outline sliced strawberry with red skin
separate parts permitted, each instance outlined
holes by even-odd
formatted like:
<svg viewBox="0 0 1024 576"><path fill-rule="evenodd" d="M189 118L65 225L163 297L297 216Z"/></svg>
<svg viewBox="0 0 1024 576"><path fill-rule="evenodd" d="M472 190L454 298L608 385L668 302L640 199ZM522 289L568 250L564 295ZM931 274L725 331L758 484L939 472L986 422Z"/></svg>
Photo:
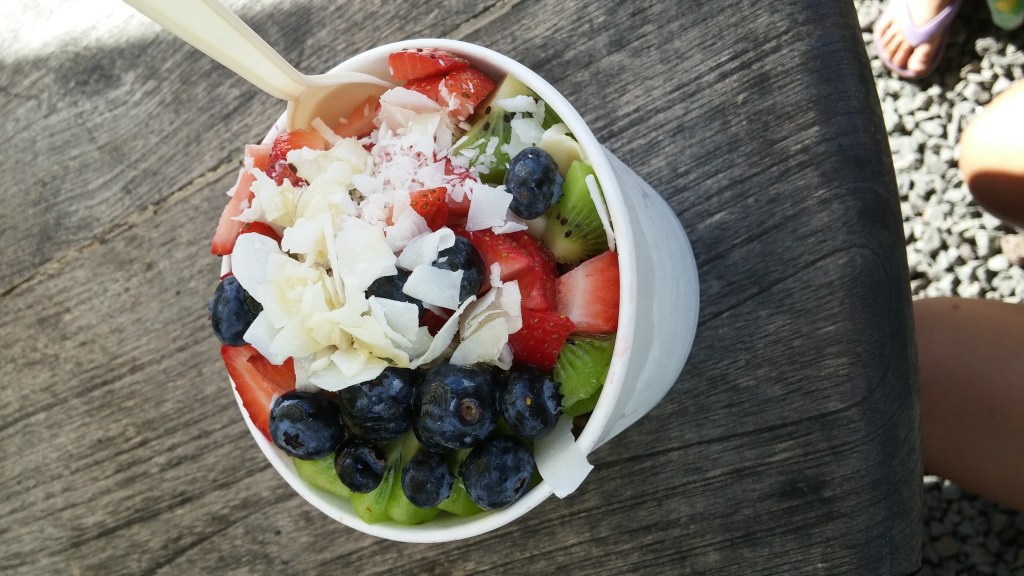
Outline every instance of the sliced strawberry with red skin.
<svg viewBox="0 0 1024 576"><path fill-rule="evenodd" d="M518 231L507 235L527 254L532 264L531 269L526 273L520 275L520 288L522 295L522 307L540 310L555 310L556 292L557 265L553 254L544 246L542 242L525 231Z"/></svg>
<svg viewBox="0 0 1024 576"><path fill-rule="evenodd" d="M435 49L414 48L416 49L406 49L390 54L388 58L389 69L392 80L397 83L402 83L413 80L444 73L469 66L467 60L449 52Z"/></svg>
<svg viewBox="0 0 1024 576"><path fill-rule="evenodd" d="M496 83L491 78L481 71L472 67L468 67L449 73L445 78L440 97L442 105L447 106L453 116L461 121L469 118L476 106L481 102L494 90Z"/></svg>
<svg viewBox="0 0 1024 576"><path fill-rule="evenodd" d="M557 310L571 319L575 325L577 332L601 334L614 333L617 328L620 293L618 260L616 252L606 251L581 264L558 278L556 286Z"/></svg>
<svg viewBox="0 0 1024 576"><path fill-rule="evenodd" d="M269 439L269 416L271 407L275 398L295 388L295 376L293 359L289 359L280 366L273 365L250 345L235 347L222 344L221 354L229 375L253 424Z"/></svg>
<svg viewBox="0 0 1024 576"><path fill-rule="evenodd" d="M411 80L402 85L403 88L421 93L434 101L438 101L439 97L441 83L445 79L445 74L437 74L432 76Z"/></svg>
<svg viewBox="0 0 1024 576"><path fill-rule="evenodd" d="M556 312L522 309L523 327L518 331L509 335L509 344L513 351L514 361L539 367L544 370L551 370L554 366L566 339L574 330L573 322L567 317Z"/></svg>
<svg viewBox="0 0 1024 576"><path fill-rule="evenodd" d="M250 202L254 196L250 189L255 179L251 172L241 169L231 198L222 212L211 246L211 254L223 256L232 253L235 242L243 223L234 219L243 212L242 204L246 201Z"/></svg>
<svg viewBox="0 0 1024 576"><path fill-rule="evenodd" d="M264 222L255 221L257 222L248 222L244 223L239 231L239 235L247 233L258 233L273 239L280 244L282 238L281 237L272 226Z"/></svg>
<svg viewBox="0 0 1024 576"><path fill-rule="evenodd" d="M264 144L249 144L245 146L245 156L252 159L254 167L259 170L264 172L269 164L269 158L273 147L273 143L268 143Z"/></svg>
<svg viewBox="0 0 1024 576"><path fill-rule="evenodd" d="M426 310L420 320L420 325L426 327L431 336L436 336L437 333L443 326L447 322L447 318L441 316L431 310Z"/></svg>
<svg viewBox="0 0 1024 576"><path fill-rule="evenodd" d="M359 105L348 115L344 121L339 123L334 132L342 137L352 137L361 138L370 134L376 127L374 120L376 114L380 107L379 96L371 96Z"/></svg>
<svg viewBox="0 0 1024 576"><path fill-rule="evenodd" d="M430 230L435 231L445 226L448 220L447 190L443 186L414 192L410 194L410 207L425 219Z"/></svg>
<svg viewBox="0 0 1024 576"><path fill-rule="evenodd" d="M468 232L460 228L453 228L456 234L466 237L481 255L488 272L494 263L498 263L501 269L501 280L505 282L517 279L526 272L532 269L533 265L527 252L515 243L515 241L506 234L500 235L486 229ZM519 290L524 290L521 282Z"/></svg>
<svg viewBox="0 0 1024 576"><path fill-rule="evenodd" d="M292 150L306 148L317 150L326 149L327 141L314 130L296 130L279 136L274 141L265 172L271 178L280 186L287 179L296 187L304 184L303 180L295 173L294 169L287 161L287 154Z"/></svg>

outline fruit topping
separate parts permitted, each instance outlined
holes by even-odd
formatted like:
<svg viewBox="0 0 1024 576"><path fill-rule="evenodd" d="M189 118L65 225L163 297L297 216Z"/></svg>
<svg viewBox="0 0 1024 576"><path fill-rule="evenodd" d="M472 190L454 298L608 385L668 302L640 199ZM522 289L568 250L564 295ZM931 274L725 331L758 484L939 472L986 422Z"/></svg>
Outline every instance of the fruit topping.
<svg viewBox="0 0 1024 576"><path fill-rule="evenodd" d="M270 440L269 425L270 406L275 398L295 388L295 376L293 360L289 359L279 366L270 363L250 345L238 346L221 345L221 354L227 370L245 410L254 426L264 434Z"/></svg>
<svg viewBox="0 0 1024 576"><path fill-rule="evenodd" d="M482 366L459 366L443 363L427 370L417 388L414 403L414 430L419 441L428 449L438 451L471 447L489 436L495 428L499 417L497 402L498 386L491 368Z"/></svg>
<svg viewBox="0 0 1024 576"><path fill-rule="evenodd" d="M340 417L346 428L355 438L368 441L381 441L397 438L409 429L412 415L412 402L417 376L415 370L389 367L373 380L356 385L343 388L337 393L340 403Z"/></svg>
<svg viewBox="0 0 1024 576"><path fill-rule="evenodd" d="M311 485L334 495L347 499L352 495L351 491L341 483L335 470L335 455L332 453L315 460L292 459L292 462L299 477Z"/></svg>
<svg viewBox="0 0 1024 576"><path fill-rule="evenodd" d="M516 154L510 162L504 181L507 190L513 198L509 208L514 214L524 219L538 218L560 199L562 192L563 179L559 172L555 160L545 151L536 147L528 147Z"/></svg>
<svg viewBox="0 0 1024 576"><path fill-rule="evenodd" d="M489 98L477 104L477 109L481 111L465 135L456 145L454 153L466 158L469 165L478 171L483 182L494 184L503 183L510 158L522 148L537 143L543 133L544 128L550 125L546 116L549 110L527 86L511 76L506 76ZM558 122L557 117L552 115L553 122Z"/></svg>
<svg viewBox="0 0 1024 576"><path fill-rule="evenodd" d="M523 308L522 313L523 326L519 331L509 336L509 343L513 350L514 357L516 362L532 365L545 370L551 370L555 364L566 338L573 332L573 323L569 318L556 312L534 310Z"/></svg>
<svg viewBox="0 0 1024 576"><path fill-rule="evenodd" d="M476 106L480 104L495 88L495 82L483 72L473 67L467 67L448 73L441 84L438 98L458 120L466 120L472 115Z"/></svg>
<svg viewBox="0 0 1024 576"><path fill-rule="evenodd" d="M384 477L387 461L386 454L378 446L361 441L356 440L343 443L336 455L335 462L335 470L343 485L354 492L361 493L371 492L379 486Z"/></svg>
<svg viewBox="0 0 1024 576"><path fill-rule="evenodd" d="M447 458L444 454L427 450L423 450L411 458L404 466L401 477L401 487L405 495L411 503L420 508L430 508L438 505L450 495L455 478L448 464Z"/></svg>
<svg viewBox="0 0 1024 576"><path fill-rule="evenodd" d="M614 347L614 336L606 335L572 335L566 340L552 373L562 395L563 413L574 416L591 412L595 406L610 366Z"/></svg>
<svg viewBox="0 0 1024 576"><path fill-rule="evenodd" d="M536 238L524 231L507 234L527 256L531 263L530 269L515 278L519 280L522 293L522 307L541 311L554 310L556 301L556 283L557 265L551 252Z"/></svg>
<svg viewBox="0 0 1024 576"><path fill-rule="evenodd" d="M586 261L558 278L556 285L557 311L569 317L575 326L575 332L605 334L614 333L617 328L620 294L618 256L615 252L607 251Z"/></svg>
<svg viewBox="0 0 1024 576"><path fill-rule="evenodd" d="M468 297L477 295L485 284L486 270L482 256L465 237L455 236L454 245L439 252L437 260L432 264L434 267L454 272L462 271L459 296L459 301L465 301Z"/></svg>
<svg viewBox="0 0 1024 576"><path fill-rule="evenodd" d="M250 202L254 196L251 190L251 186L255 181L255 177L248 169L244 168L239 171L239 175L230 200L222 212L211 246L211 254L223 256L230 254L234 247L235 241L244 222L234 219L241 214L245 204Z"/></svg>
<svg viewBox="0 0 1024 576"><path fill-rule="evenodd" d="M208 305L208 311L214 333L222 343L232 346L242 346L246 344L243 337L257 316L262 310L262 306L247 292L241 286L233 275L228 275L221 280L217 287L213 296Z"/></svg>
<svg viewBox="0 0 1024 576"><path fill-rule="evenodd" d="M257 233L273 239L279 243L281 242L281 237L274 228L265 222L256 221L254 222L247 222L243 223L239 231L239 235L249 233Z"/></svg>
<svg viewBox="0 0 1024 576"><path fill-rule="evenodd" d="M380 105L379 102L379 96L371 96L359 105L343 120L339 124L334 130L337 135L343 137L352 137L361 138L370 134L375 127L374 120Z"/></svg>
<svg viewBox="0 0 1024 576"><path fill-rule="evenodd" d="M289 163L287 159L288 153L294 150L305 148L316 150L326 149L327 143L322 136L313 130L296 130L279 136L274 141L266 170L266 174L280 186L286 179L290 181L292 185L297 187L305 183L296 173L294 166Z"/></svg>
<svg viewBox="0 0 1024 576"><path fill-rule="evenodd" d="M435 231L446 225L448 218L447 190L443 186L430 189L422 190L410 193L410 207L416 212L423 217L431 231Z"/></svg>
<svg viewBox="0 0 1024 576"><path fill-rule="evenodd" d="M521 441L511 436L501 435L472 449L461 466L461 474L467 491L473 502L484 509L502 508L515 502L528 490L534 467L534 459L528 447Z"/></svg>
<svg viewBox="0 0 1024 576"><path fill-rule="evenodd" d="M585 162L577 161L572 163L565 177L562 199L548 211L548 221L544 236L544 241L559 263L574 265L586 259L609 249L608 237L586 180L594 175L593 169Z"/></svg>
<svg viewBox="0 0 1024 576"><path fill-rule="evenodd" d="M544 437L553 430L562 412L561 403L561 396L556 383L549 372L527 365L517 365L512 367L507 376L506 384L501 393L500 400L501 413L513 434L528 441Z"/></svg>
<svg viewBox="0 0 1024 576"><path fill-rule="evenodd" d="M389 71L393 81L399 83L435 75L467 67L469 64L467 60L449 52L441 50L416 48L397 51L389 55L388 60Z"/></svg>
<svg viewBox="0 0 1024 576"><path fill-rule="evenodd" d="M273 404L270 412L269 423L270 436L275 445L290 456L300 459L311 460L322 458L332 453L344 439L345 432L341 425L338 406L334 401L325 396L311 392L292 390L279 397Z"/></svg>

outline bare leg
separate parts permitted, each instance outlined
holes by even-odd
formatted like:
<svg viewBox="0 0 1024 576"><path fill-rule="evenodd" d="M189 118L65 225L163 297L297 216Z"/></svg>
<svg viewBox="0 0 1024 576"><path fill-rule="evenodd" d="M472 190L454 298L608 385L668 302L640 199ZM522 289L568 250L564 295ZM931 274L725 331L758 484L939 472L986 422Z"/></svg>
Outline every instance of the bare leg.
<svg viewBox="0 0 1024 576"><path fill-rule="evenodd" d="M915 301L914 305L920 373L924 467L927 473L943 477L996 502L1024 511L1024 305L977 299L935 298Z"/></svg>
<svg viewBox="0 0 1024 576"><path fill-rule="evenodd" d="M983 208L1007 222L1018 227L1024 227L1024 81L1018 81L992 101L979 116L972 120L962 136L959 166L965 182L976 200Z"/></svg>

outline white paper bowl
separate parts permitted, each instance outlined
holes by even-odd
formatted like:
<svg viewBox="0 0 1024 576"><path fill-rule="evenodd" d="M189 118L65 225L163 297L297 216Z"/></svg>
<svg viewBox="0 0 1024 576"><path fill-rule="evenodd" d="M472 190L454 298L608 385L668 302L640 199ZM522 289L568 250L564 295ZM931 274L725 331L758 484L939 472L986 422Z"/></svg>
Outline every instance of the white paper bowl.
<svg viewBox="0 0 1024 576"><path fill-rule="evenodd" d="M616 237L620 274L620 307L617 337L609 373L596 408L575 444L586 455L650 411L665 395L679 376L695 337L699 302L696 266L688 240L676 215L655 191L600 144L572 105L545 80L518 62L486 48L464 42L444 39L416 39L380 46L343 62L334 69L356 71L388 79L387 55L404 48L440 48L463 56L496 79L511 74L530 88L556 112L582 146L595 171L605 197ZM356 515L348 501L308 485L297 474L290 458L274 446L252 425L236 392L236 400L255 441L281 476L304 498L331 518L367 534L398 541L424 543L451 541L475 536L504 526L537 506L552 494L552 488L544 480L511 506L465 518L444 513L424 525L406 526L391 522L368 524ZM283 113L265 139L271 141L284 127ZM350 104L351 109L364 100L365 94L359 93Z"/></svg>

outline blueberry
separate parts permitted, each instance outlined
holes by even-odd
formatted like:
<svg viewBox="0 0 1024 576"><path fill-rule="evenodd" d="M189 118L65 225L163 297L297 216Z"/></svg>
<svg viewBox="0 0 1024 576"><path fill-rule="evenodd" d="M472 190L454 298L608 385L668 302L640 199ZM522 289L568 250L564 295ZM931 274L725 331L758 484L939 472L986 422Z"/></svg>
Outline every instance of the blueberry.
<svg viewBox="0 0 1024 576"><path fill-rule="evenodd" d="M498 390L497 379L489 367L474 366L468 367L439 364L426 372L417 387L414 399L414 431L420 442L429 449L437 451L468 448L473 446L489 436L493 431L499 418L497 402Z"/></svg>
<svg viewBox="0 0 1024 576"><path fill-rule="evenodd" d="M481 444L472 449L462 464L461 473L465 487L471 500L483 509L502 508L515 502L528 490L534 467L534 459L529 449L522 441L510 436L499 436L491 440Z"/></svg>
<svg viewBox="0 0 1024 576"><path fill-rule="evenodd" d="M410 275L410 272L399 269L396 274L389 276L385 276L378 278L370 284L366 291L367 297L374 296L387 299L411 303L417 305L419 313L422 315L424 309L422 302L418 299L414 298L403 292L404 286Z"/></svg>
<svg viewBox="0 0 1024 576"><path fill-rule="evenodd" d="M437 452L424 450L412 457L403 469L401 477L401 485L404 493L412 504L421 508L431 508L438 505L450 495L455 478L449 466L445 455Z"/></svg>
<svg viewBox="0 0 1024 576"><path fill-rule="evenodd" d="M335 470L341 482L353 492L364 493L374 490L381 482L384 476L386 467L386 455L380 447L360 441L352 441L344 444L338 451L335 458Z"/></svg>
<svg viewBox="0 0 1024 576"><path fill-rule="evenodd" d="M467 239L460 236L456 236L454 245L440 252L437 261L433 262L434 267L451 271L463 270L463 274L460 286L460 302L464 301L470 296L475 296L480 290L484 282L486 273L485 265L482 257Z"/></svg>
<svg viewBox="0 0 1024 576"><path fill-rule="evenodd" d="M287 454L297 458L310 460L322 458L333 452L344 439L344 430L340 423L338 406L330 399L315 393L294 390L286 393L274 401L270 411L269 428L271 438L275 445Z"/></svg>
<svg viewBox="0 0 1024 576"><path fill-rule="evenodd" d="M354 437L369 441L381 441L396 438L408 430L412 416L412 401L417 373L410 369L388 367L377 377L367 382L341 389L338 393L340 404L340 417L346 428Z"/></svg>
<svg viewBox="0 0 1024 576"><path fill-rule="evenodd" d="M562 411L561 404L561 396L557 384L550 373L534 366L522 365L514 365L508 374L505 387L501 390L500 403L501 412L509 426L510 431L521 438L529 440L539 439L549 434L555 426Z"/></svg>
<svg viewBox="0 0 1024 576"><path fill-rule="evenodd" d="M560 199L562 192L563 178L559 173L557 164L548 153L538 147L528 147L521 151L510 161L504 182L507 190L513 198L509 208L515 215L525 219L533 219L540 216Z"/></svg>
<svg viewBox="0 0 1024 576"><path fill-rule="evenodd" d="M246 344L242 337L256 317L262 310L262 306L244 290L232 274L222 279L208 305L209 315L215 335L222 343L233 346L241 346Z"/></svg>

